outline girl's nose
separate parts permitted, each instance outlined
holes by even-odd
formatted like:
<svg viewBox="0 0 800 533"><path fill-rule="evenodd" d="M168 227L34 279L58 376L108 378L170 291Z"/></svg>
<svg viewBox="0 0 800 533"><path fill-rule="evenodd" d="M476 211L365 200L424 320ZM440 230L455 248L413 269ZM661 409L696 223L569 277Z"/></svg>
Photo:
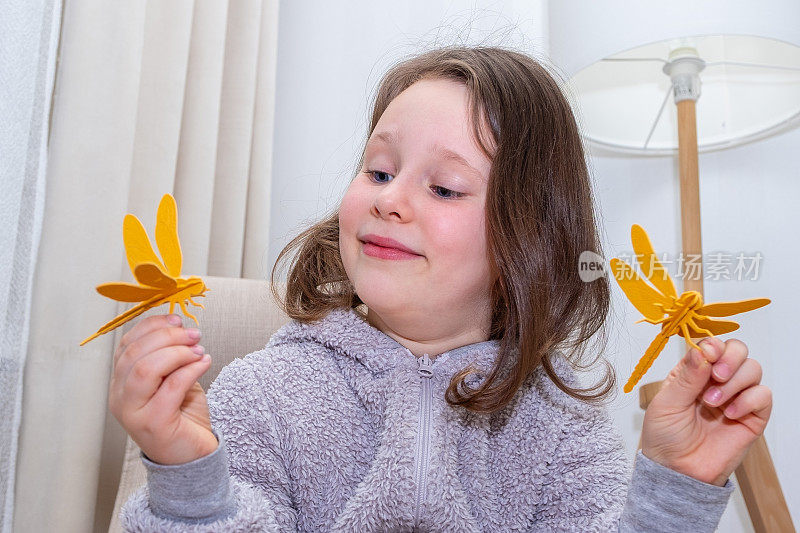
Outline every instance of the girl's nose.
<svg viewBox="0 0 800 533"><path fill-rule="evenodd" d="M395 176L393 180L388 183L384 184L375 198L373 206L373 210L378 216L387 217L393 214L402 219L406 219L410 217L411 213L411 205L409 201L410 192L408 188L409 183L402 183L402 178Z"/></svg>

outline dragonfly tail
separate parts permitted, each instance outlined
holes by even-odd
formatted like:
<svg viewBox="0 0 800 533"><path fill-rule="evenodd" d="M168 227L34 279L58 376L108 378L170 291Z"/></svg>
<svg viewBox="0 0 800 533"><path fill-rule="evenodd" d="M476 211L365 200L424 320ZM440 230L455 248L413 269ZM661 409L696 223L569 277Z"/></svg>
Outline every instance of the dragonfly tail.
<svg viewBox="0 0 800 533"><path fill-rule="evenodd" d="M125 312L119 315L100 328L97 332L80 343L81 346L95 338L112 330L120 326L151 308L159 305L163 302L157 302L164 297L160 295L137 305Z"/></svg>
<svg viewBox="0 0 800 533"><path fill-rule="evenodd" d="M630 392L650 367L656 358L661 352L668 341L669 337L659 333L649 346L644 355L639 361L623 389L625 393Z"/></svg>

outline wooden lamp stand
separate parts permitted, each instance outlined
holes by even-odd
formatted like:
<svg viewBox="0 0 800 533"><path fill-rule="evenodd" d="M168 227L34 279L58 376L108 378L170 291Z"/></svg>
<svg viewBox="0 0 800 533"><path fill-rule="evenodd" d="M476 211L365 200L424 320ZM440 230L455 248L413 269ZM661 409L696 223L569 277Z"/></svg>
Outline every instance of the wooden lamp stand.
<svg viewBox="0 0 800 533"><path fill-rule="evenodd" d="M777 532L796 532L765 440L762 434L752 446L735 473L738 484L742 491L754 530L758 533ZM695 99L689 98L677 102L679 147L682 247L684 257L695 255L702 259L701 227L698 173L698 152ZM640 407L645 410L662 386L664 380L645 384L639 388ZM699 279L684 279L683 291L695 290L703 296L702 260L699 263ZM637 450L641 448L641 434Z"/></svg>

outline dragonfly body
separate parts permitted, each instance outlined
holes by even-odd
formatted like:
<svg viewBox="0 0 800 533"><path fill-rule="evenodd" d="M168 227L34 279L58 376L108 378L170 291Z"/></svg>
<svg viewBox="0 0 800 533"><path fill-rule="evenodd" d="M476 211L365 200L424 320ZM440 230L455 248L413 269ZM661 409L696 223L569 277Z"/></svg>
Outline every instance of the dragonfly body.
<svg viewBox="0 0 800 533"><path fill-rule="evenodd" d="M682 294L670 307L663 308L666 316L660 319L656 320L645 318L636 323L644 321L655 324L662 323L662 331L669 336L681 332L686 333L685 329L688 324L696 324L693 319L701 316L696 309L702 308L703 302L702 297L697 291L687 291ZM709 337L712 334L708 332Z"/></svg>
<svg viewBox="0 0 800 533"><path fill-rule="evenodd" d="M177 233L177 210L174 198L168 194L164 194L158 208L156 230L156 243L161 254L163 262L156 256L141 222L133 215L126 215L123 225L123 235L129 266L138 284L119 282L104 283L97 286L97 290L100 294L118 301L140 303L116 317L100 328L97 332L80 343L82 345L103 334L114 329L151 308L170 303L169 313L173 312L174 307L177 303L185 315L199 324L196 317L189 313L186 307L186 302L204 308L202 304L194 302L193 297L204 297L209 290L199 276L180 277L182 258Z"/></svg>
<svg viewBox="0 0 800 533"><path fill-rule="evenodd" d="M637 274L630 265L616 258L611 259L612 273L630 301L645 317L636 323L644 321L653 324L661 324L662 328L645 352L624 387L624 392L630 392L665 347L669 338L676 334L684 337L689 344L700 351L700 347L691 338L707 337L731 332L739 328L737 322L714 319L710 317L727 316L755 309L771 303L769 299L762 298L733 302L723 302L704 305L702 295L696 291L686 291L678 295L672 280L656 257L649 239L641 226L633 225L631 230L632 242L639 263L647 279L651 282L652 286Z"/></svg>
<svg viewBox="0 0 800 533"><path fill-rule="evenodd" d="M644 355L638 363L632 375L623 388L624 392L630 392L640 376L644 375L657 357L665 347L669 339L672 335L681 333L686 326L685 322L690 321L695 316L699 316L695 310L702 306L702 296L695 291L686 291L679 299L672 298L673 304L669 307L664 308L665 316L656 320L644 318L636 323L644 321L654 324L662 324L662 329L648 347Z"/></svg>

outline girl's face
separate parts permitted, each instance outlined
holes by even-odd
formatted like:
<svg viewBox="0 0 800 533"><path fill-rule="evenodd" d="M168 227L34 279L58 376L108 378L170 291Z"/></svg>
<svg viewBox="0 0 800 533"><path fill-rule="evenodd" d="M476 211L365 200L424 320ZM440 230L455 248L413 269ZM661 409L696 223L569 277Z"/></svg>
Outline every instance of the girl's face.
<svg viewBox="0 0 800 533"><path fill-rule="evenodd" d="M366 146L364 165L347 190L339 211L341 257L347 274L361 300L386 322L424 328L429 339L440 333L488 327L490 272L486 243L485 206L487 183L491 162L480 150L469 123L467 87L461 83L450 80L426 80L415 83L396 97L383 113ZM419 255L398 259L384 258L369 254L379 249L361 242L369 234L395 239Z"/></svg>

